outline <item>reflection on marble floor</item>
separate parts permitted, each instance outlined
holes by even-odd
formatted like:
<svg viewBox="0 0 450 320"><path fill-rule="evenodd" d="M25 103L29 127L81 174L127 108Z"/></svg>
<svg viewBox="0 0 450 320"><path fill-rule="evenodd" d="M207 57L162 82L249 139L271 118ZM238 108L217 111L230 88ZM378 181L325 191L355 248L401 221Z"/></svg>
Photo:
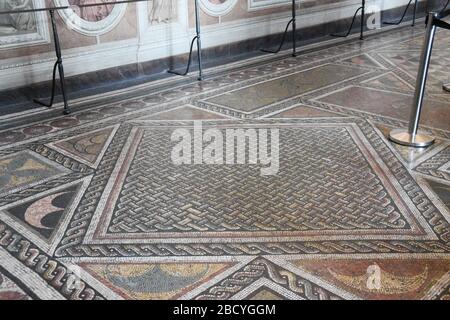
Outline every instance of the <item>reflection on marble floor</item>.
<svg viewBox="0 0 450 320"><path fill-rule="evenodd" d="M48 113L34 114L31 122L28 114L17 115L15 125L0 132L0 299L385 299L450 299L450 95L442 89L450 70L449 44L443 33L438 33L422 124L437 136L437 143L426 149L412 149L392 144L385 138L391 129L407 126L423 29L417 26L369 36L365 42L353 41L324 46L294 58L288 55L274 56L235 63L233 67L209 69L211 76L201 83L188 80L173 86L173 78L80 102L85 107L69 116L49 117ZM228 129L266 128L279 130L280 152L279 173L271 176L260 176L259 168L251 165L174 165L170 157L174 144L170 137L176 128L192 132L193 120L202 121L204 127L223 133Z"/></svg>

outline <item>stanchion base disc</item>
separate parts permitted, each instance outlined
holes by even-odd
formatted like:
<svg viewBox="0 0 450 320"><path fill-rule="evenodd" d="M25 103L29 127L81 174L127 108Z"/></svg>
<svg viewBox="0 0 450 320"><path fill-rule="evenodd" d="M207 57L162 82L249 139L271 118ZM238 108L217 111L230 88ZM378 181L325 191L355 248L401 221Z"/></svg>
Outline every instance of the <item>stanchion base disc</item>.
<svg viewBox="0 0 450 320"><path fill-rule="evenodd" d="M435 137L423 132L418 132L418 135L413 136L405 129L395 130L391 131L389 138L392 141L398 144L410 147L422 148L427 147L431 145L435 142Z"/></svg>
<svg viewBox="0 0 450 320"><path fill-rule="evenodd" d="M446 84L444 84L443 87L444 90L448 92L450 92L450 83Z"/></svg>

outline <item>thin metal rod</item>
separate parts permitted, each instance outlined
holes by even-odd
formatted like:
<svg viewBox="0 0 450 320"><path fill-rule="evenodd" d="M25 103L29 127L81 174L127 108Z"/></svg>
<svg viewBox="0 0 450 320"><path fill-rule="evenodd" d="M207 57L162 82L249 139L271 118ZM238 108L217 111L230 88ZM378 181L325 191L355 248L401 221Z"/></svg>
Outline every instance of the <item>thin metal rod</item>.
<svg viewBox="0 0 450 320"><path fill-rule="evenodd" d="M427 29L422 53L419 67L415 93L414 100L414 108L412 112L411 117L409 128L409 132L413 137L417 134L419 126L420 119L426 88L427 77L430 64L436 30L436 25L434 24L434 20L437 15L436 13L429 13Z"/></svg>
<svg viewBox="0 0 450 320"><path fill-rule="evenodd" d="M58 60L54 65L52 75L52 85L50 102L49 103L45 103L37 99L33 99L33 102L42 106L50 108L53 106L55 96L56 84L56 74L58 67Z"/></svg>
<svg viewBox="0 0 450 320"><path fill-rule="evenodd" d="M331 36L336 37L340 37L345 38L349 36L353 28L353 26L356 20L358 14L361 10L364 14L364 7L362 6L356 10L351 23L347 33L342 35L340 34L331 34ZM363 36L364 21L364 17L362 15L361 29L360 39L362 35ZM363 5L365 6L365 1L363 0Z"/></svg>
<svg viewBox="0 0 450 320"><path fill-rule="evenodd" d="M65 10L70 9L74 7L83 8L92 7L103 6L112 5L123 4L141 2L146 2L150 0L117 0L119 1L104 2L85 4L66 6L58 6L45 8L27 9L18 10L0 11L0 15L5 14L29 13L33 12L52 11Z"/></svg>
<svg viewBox="0 0 450 320"><path fill-rule="evenodd" d="M54 40L55 51L57 59L53 69L52 89L50 101L48 104L35 99L33 101L38 104L47 107L52 107L54 102L55 97L56 79L56 69L58 69L59 74L61 91L63 99L64 107L64 114L70 114L70 110L67 99L66 90L65 78L63 64L62 55L59 37L55 19L54 12L53 10L49 10L50 15Z"/></svg>
<svg viewBox="0 0 450 320"><path fill-rule="evenodd" d="M407 12L411 5L413 0L410 0L404 11L400 20L396 22L385 22L382 24L391 25L400 25L403 21L406 16ZM417 9L417 0L415 0L414 5L413 19L412 26L414 26L415 25Z"/></svg>
<svg viewBox="0 0 450 320"><path fill-rule="evenodd" d="M201 34L200 13L199 9L198 0L195 0L195 7L196 29L196 35L193 39L191 43L190 48L188 62L185 72L180 72L173 70L169 70L166 72L173 74L181 76L185 76L189 73L192 62L193 48L196 41L197 43L197 50L199 69L199 73L198 80L201 81L203 80L202 57L202 51Z"/></svg>
<svg viewBox="0 0 450 320"><path fill-rule="evenodd" d="M292 33L293 39L293 56L295 57L297 56L296 47L296 32L297 28L296 21L296 4L295 0L292 0L292 15L293 35Z"/></svg>
<svg viewBox="0 0 450 320"><path fill-rule="evenodd" d="M360 40L363 40L364 38L364 33L365 13L365 0L362 0L362 8L361 21L360 36Z"/></svg>
<svg viewBox="0 0 450 320"><path fill-rule="evenodd" d="M297 5L295 0L292 0L292 17L290 21L288 23L283 34L281 42L279 46L276 50L261 49L262 52L275 54L280 52L283 47L287 37L287 34L292 23L292 30L293 54L292 54L295 58L297 55L297 47L296 42L297 38L296 13L296 7Z"/></svg>
<svg viewBox="0 0 450 320"><path fill-rule="evenodd" d="M186 69L184 72L179 72L172 70L168 70L168 74L169 73L182 76L186 76L189 72L192 60L193 51L193 47L197 39L195 36L191 42L189 55L188 62Z"/></svg>
<svg viewBox="0 0 450 320"><path fill-rule="evenodd" d="M199 7L198 0L195 0L195 11L196 25L197 45L197 50L199 70L199 75L198 80L201 81L203 80L202 59L202 49L201 34L200 15L200 11Z"/></svg>
<svg viewBox="0 0 450 320"><path fill-rule="evenodd" d="M267 53L271 53L275 54L280 52L285 42L290 25L294 22L293 21L292 18L288 23L283 34L281 42L278 48L275 50L261 49L261 51Z"/></svg>

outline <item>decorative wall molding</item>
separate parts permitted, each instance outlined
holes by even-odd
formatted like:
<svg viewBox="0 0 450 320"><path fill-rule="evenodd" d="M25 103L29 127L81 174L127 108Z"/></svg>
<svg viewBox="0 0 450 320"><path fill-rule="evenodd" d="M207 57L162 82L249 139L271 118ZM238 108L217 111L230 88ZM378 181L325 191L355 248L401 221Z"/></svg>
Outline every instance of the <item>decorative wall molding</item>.
<svg viewBox="0 0 450 320"><path fill-rule="evenodd" d="M222 0L224 2L220 3L214 3L213 0L199 0L199 2L200 6L205 13L211 16L220 17L218 16L223 16L229 13L234 7L237 4L238 0ZM215 2L220 1L220 0L215 0L217 1Z"/></svg>
<svg viewBox="0 0 450 320"><path fill-rule="evenodd" d="M105 13L105 17L96 21L93 19L89 19L90 15L88 11L84 12L74 5L71 9L57 11L68 27L68 28L87 36L96 36L104 34L113 29L121 20L126 12L127 4L119 4L113 6L111 12ZM72 1L66 0L54 0L55 6L70 6Z"/></svg>
<svg viewBox="0 0 450 320"><path fill-rule="evenodd" d="M361 6L361 0L347 0L343 1L340 1L336 3L332 3L328 4L315 6L306 10L310 11L319 11L323 9L324 8L330 9L334 9L345 8L351 6ZM366 0L366 6L373 5L378 5L382 10L385 5L386 1L390 3L386 7L391 8L403 5L404 1L400 0L395 1L383 0ZM391 5L394 4L393 6Z"/></svg>
<svg viewBox="0 0 450 320"><path fill-rule="evenodd" d="M33 29L28 32L23 30L19 31L15 31L13 26L4 25L3 28L8 29L8 32L0 33L0 50L7 49L11 49L19 47L48 43L50 42L50 37L47 20L47 14L44 12L37 12L33 13L29 13L23 14L22 18L32 19L31 20L34 24ZM45 0L32 0L32 4L33 8L40 8L45 6ZM4 20L9 18L6 14L2 17Z"/></svg>
<svg viewBox="0 0 450 320"><path fill-rule="evenodd" d="M265 9L279 6L289 4L293 1L291 0L248 0L248 7L249 11L253 11ZM300 6L301 1L298 1L298 2Z"/></svg>

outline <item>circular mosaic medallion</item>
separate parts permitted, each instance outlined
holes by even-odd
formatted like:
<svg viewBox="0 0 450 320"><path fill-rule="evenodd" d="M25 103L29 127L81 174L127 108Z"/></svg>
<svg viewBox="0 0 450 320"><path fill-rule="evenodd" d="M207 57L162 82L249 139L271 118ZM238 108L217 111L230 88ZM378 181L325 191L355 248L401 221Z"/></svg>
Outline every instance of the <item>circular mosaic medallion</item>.
<svg viewBox="0 0 450 320"><path fill-rule="evenodd" d="M24 129L23 132L28 135L34 136L35 135L39 135L47 133L53 130L54 129L50 126L46 125L35 125Z"/></svg>
<svg viewBox="0 0 450 320"><path fill-rule="evenodd" d="M22 132L10 131L6 131L8 132L4 132L0 133L0 144L14 143L20 141L21 141L26 138L25 134L21 133Z"/></svg>
<svg viewBox="0 0 450 320"><path fill-rule="evenodd" d="M73 118L61 118L56 120L55 120L50 123L51 126L59 128L63 128L72 127L78 124L79 122L77 119Z"/></svg>

